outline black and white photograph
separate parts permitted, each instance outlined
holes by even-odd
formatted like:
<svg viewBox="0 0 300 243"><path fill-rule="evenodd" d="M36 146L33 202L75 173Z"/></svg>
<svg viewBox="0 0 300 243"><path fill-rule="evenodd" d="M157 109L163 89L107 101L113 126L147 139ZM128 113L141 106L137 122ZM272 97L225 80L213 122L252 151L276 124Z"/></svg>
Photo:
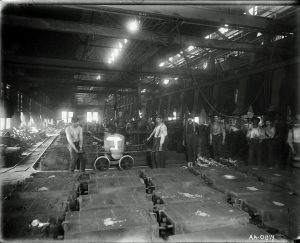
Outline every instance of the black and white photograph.
<svg viewBox="0 0 300 243"><path fill-rule="evenodd" d="M1 0L0 5L0 61L0 195L0 242L115 242L119 243L209 242L274 242L287 243L300 241L300 7L296 0L216 0L8 0Z"/></svg>

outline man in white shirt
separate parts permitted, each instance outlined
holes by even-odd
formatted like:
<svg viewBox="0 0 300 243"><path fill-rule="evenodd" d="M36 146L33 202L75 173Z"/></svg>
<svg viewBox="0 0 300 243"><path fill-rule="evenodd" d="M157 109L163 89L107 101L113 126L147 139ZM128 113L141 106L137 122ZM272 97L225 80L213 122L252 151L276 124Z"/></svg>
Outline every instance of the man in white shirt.
<svg viewBox="0 0 300 243"><path fill-rule="evenodd" d="M164 168L165 166L165 156L166 146L167 128L163 121L162 116L158 115L156 118L156 122L157 124L153 131L147 139L148 142L150 140L153 135L154 137L153 141L152 156L152 168Z"/></svg>
<svg viewBox="0 0 300 243"><path fill-rule="evenodd" d="M249 142L249 151L248 164L261 165L262 165L262 142L265 137L265 135L264 130L260 127L259 126L260 119L256 117L255 116L252 120L252 127L251 125L247 133L247 138Z"/></svg>
<svg viewBox="0 0 300 243"><path fill-rule="evenodd" d="M66 137L69 145L68 148L70 153L71 161L69 168L70 172L74 172L78 158L80 161L80 172L85 172L85 167L86 159L82 150L83 142L83 132L79 122L79 118L75 117L73 117L71 121L72 124L65 129L66 133Z"/></svg>

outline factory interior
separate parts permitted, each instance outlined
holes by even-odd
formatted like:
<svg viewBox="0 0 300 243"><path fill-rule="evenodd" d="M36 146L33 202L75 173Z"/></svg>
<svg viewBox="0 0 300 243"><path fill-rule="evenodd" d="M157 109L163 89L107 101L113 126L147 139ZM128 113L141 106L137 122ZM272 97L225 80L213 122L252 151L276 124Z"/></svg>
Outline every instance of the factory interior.
<svg viewBox="0 0 300 243"><path fill-rule="evenodd" d="M1 242L204 242L295 242L300 239L300 48L300 7L293 1L262 1L221 4L191 1L187 4L181 1L111 1L99 1L5 0L1 5L1 71L0 126Z"/></svg>

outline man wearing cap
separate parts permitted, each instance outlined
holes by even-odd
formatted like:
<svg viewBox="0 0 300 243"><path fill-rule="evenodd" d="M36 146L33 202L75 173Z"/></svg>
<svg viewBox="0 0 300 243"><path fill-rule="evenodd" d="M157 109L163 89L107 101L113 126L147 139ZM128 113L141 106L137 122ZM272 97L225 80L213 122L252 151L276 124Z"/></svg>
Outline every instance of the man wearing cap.
<svg viewBox="0 0 300 243"><path fill-rule="evenodd" d="M152 168L164 168L165 166L165 156L166 146L167 128L163 121L162 116L158 115L156 118L156 125L154 129L150 135L147 139L148 142L150 140L153 135L154 137L153 142L153 146L151 155L152 164Z"/></svg>
<svg viewBox="0 0 300 243"><path fill-rule="evenodd" d="M183 139L183 146L186 146L187 151L187 155L188 163L195 162L197 158L198 138L198 124L194 122L191 116L188 116L188 118L184 128Z"/></svg>
<svg viewBox="0 0 300 243"><path fill-rule="evenodd" d="M84 156L84 154L82 150L83 142L83 132L79 122L79 118L73 116L71 122L72 124L66 128L66 137L69 145L68 148L70 153L71 161L69 168L70 172L74 172L76 164L78 159L80 160L80 172L85 172L85 166L86 160Z"/></svg>
<svg viewBox="0 0 300 243"><path fill-rule="evenodd" d="M297 114L295 119L294 120L290 129L289 129L287 142L290 148L292 155L292 159L293 167L295 167L300 168L300 114Z"/></svg>
<svg viewBox="0 0 300 243"><path fill-rule="evenodd" d="M214 157L215 160L219 160L221 156L222 149L222 145L226 144L225 143L225 139L226 135L224 126L222 122L220 120L219 116L215 115L214 117L214 121L211 125L210 130L210 144L213 145L213 149Z"/></svg>
<svg viewBox="0 0 300 243"><path fill-rule="evenodd" d="M256 117L252 117L252 123L247 133L247 138L249 142L249 151L248 164L262 165L262 144L264 138L265 140L265 134L264 130L260 127L259 126L260 119Z"/></svg>

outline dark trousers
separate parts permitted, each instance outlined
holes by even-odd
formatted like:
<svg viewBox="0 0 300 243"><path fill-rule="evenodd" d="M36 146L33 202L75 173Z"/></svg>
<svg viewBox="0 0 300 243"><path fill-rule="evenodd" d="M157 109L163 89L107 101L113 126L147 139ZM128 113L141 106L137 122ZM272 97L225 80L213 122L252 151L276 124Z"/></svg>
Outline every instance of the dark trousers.
<svg viewBox="0 0 300 243"><path fill-rule="evenodd" d="M69 168L69 171L74 172L76 165L78 160L80 160L80 170L81 172L85 172L85 170L86 158L84 153L76 153L73 148L72 149L70 145L69 148L69 149L71 160ZM75 142L74 144L79 151L79 142Z"/></svg>
<svg viewBox="0 0 300 243"><path fill-rule="evenodd" d="M154 138L153 142L153 146L151 154L151 160L152 168L165 168L166 162L165 153L166 147L165 149L165 144L162 145L162 149L160 150L159 151L160 143L160 138Z"/></svg>
<svg viewBox="0 0 300 243"><path fill-rule="evenodd" d="M276 141L273 139L266 139L265 142L265 148L266 158L265 156L266 161L266 165L272 167L273 167L279 163L276 163L276 159L275 152Z"/></svg>
<svg viewBox="0 0 300 243"><path fill-rule="evenodd" d="M230 156L232 159L236 159L239 155L241 147L241 143L240 140L241 132L239 131L235 131L237 132L232 132L228 135L229 139L228 140L230 152Z"/></svg>
<svg viewBox="0 0 300 243"><path fill-rule="evenodd" d="M192 162L196 161L197 157L198 142L198 138L197 135L193 134L187 134L186 136L186 140L187 156L188 162Z"/></svg>
<svg viewBox="0 0 300 243"><path fill-rule="evenodd" d="M222 141L223 137L222 134L217 134L219 135L213 135L212 138L213 151L214 155L214 159L218 160L221 156L222 148Z"/></svg>
<svg viewBox="0 0 300 243"><path fill-rule="evenodd" d="M262 142L258 142L260 141L257 139L250 139L249 144L249 150L248 165L262 165Z"/></svg>

